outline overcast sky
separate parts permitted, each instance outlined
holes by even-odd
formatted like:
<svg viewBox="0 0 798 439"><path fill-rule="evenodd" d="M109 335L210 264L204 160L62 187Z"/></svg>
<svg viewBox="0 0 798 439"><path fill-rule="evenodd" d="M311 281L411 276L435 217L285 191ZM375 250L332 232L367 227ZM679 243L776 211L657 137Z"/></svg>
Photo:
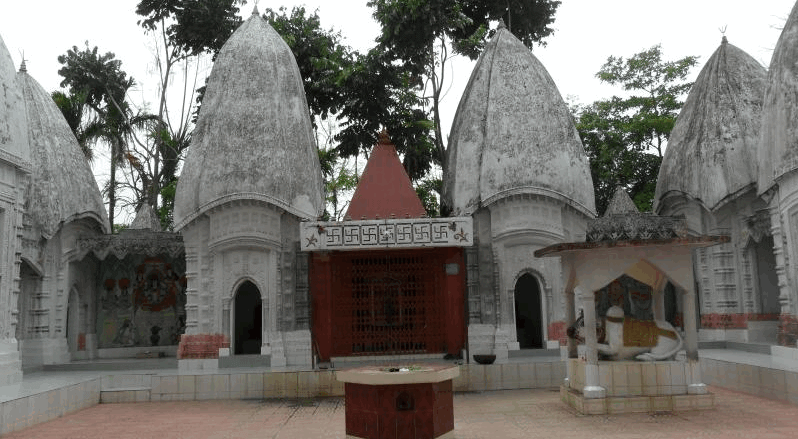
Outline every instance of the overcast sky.
<svg viewBox="0 0 798 439"><path fill-rule="evenodd" d="M660 43L666 59L674 60L689 55L699 55L699 66L692 73L693 79L720 42L723 28L730 43L745 51L767 67L784 22L795 4L795 0L675 0L663 1L641 0L563 0L555 17L555 33L546 40L547 47L533 47L533 52L548 70L563 97L583 104L621 92L600 82L593 76L610 55L626 57ZM102 52L111 51L123 62L122 68L135 78L140 87L133 100L153 103L157 97L152 91L157 80L152 73L152 37L145 35L136 22L135 7L139 0L40 0L32 2L0 0L0 34L17 66L25 56L29 73L47 90L59 89L57 57L75 44L80 48L87 41ZM304 5L311 11L318 8L323 27L339 30L349 46L365 51L371 46L379 31L364 0L315 0L283 2L260 0L259 8ZM473 64L461 59L453 64L448 92L443 103L442 116L443 132L447 133L463 89L468 80ZM254 2L250 0L241 12L246 17L251 13Z"/></svg>

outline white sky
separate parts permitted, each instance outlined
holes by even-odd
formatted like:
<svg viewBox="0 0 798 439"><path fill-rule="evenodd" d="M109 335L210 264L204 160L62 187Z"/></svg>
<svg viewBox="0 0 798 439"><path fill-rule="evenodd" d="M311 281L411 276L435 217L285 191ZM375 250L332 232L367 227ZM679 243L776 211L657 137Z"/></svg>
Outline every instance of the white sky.
<svg viewBox="0 0 798 439"><path fill-rule="evenodd" d="M721 29L725 28L730 43L742 49L767 66L784 22L795 4L794 0L670 0L666 2L647 0L563 0L555 17L555 34L548 38L546 47L535 46L533 52L548 70L563 96L582 103L609 97L621 91L600 83L594 75L610 55L626 57L660 43L666 59L673 60L689 55L699 55L699 67L692 72L693 79L721 41ZM33 2L14 0L0 0L0 34L16 65L20 65L23 51L29 72L47 90L57 90L61 79L57 73L60 66L56 58L74 45L82 48L86 40L102 52L112 51L123 62L122 68L142 86L133 98L141 103L157 101L154 88L158 78L152 74L151 38L136 24L135 7L139 0L40 0ZM339 30L349 46L364 51L371 47L380 30L364 0L308 0L304 1L259 1L260 8L303 5L310 11L318 8L323 27ZM462 91L469 78L473 64L461 59L455 62L450 77L452 81L442 107L443 133L447 135ZM251 12L254 2L250 0L241 11L246 18Z"/></svg>

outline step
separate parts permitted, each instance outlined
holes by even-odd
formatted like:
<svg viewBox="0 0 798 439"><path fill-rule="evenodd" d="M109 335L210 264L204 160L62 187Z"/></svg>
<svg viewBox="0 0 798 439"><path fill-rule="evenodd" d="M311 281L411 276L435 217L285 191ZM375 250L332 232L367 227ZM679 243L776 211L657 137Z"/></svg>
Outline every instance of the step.
<svg viewBox="0 0 798 439"><path fill-rule="evenodd" d="M229 356L220 356L218 366L220 369L227 368L267 368L271 366L270 355L233 355Z"/></svg>
<svg viewBox="0 0 798 439"><path fill-rule="evenodd" d="M528 349L512 350L508 351L508 357L511 358L538 357L560 357L560 348L554 349Z"/></svg>
<svg viewBox="0 0 798 439"><path fill-rule="evenodd" d="M151 390L149 387L129 387L127 388L117 388L105 390L101 390L100 395L100 403L123 403L146 402L150 402Z"/></svg>

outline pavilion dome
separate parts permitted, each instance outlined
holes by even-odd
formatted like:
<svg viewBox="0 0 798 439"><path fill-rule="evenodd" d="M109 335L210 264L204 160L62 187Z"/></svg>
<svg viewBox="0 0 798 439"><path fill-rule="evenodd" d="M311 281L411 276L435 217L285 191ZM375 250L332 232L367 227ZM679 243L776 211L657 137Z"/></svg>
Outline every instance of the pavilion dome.
<svg viewBox="0 0 798 439"><path fill-rule="evenodd" d="M0 38L0 89L2 93L0 101L0 154L8 154L24 161L29 160L29 151L25 115L21 92L16 83L16 71L11 57L1 37Z"/></svg>
<svg viewBox="0 0 798 439"><path fill-rule="evenodd" d="M742 50L732 45L723 37L720 47L715 51L699 74L689 94L672 130L660 169L654 199L655 211L664 198L672 194L682 194L699 201L710 210L714 210L735 196L753 187L757 178L757 154L759 142L763 92L765 88L766 70L753 58Z"/></svg>
<svg viewBox="0 0 798 439"><path fill-rule="evenodd" d="M293 54L279 34L256 12L237 29L220 50L212 70L189 150L177 188L174 213L176 229L181 228L210 208L234 200L259 200L267 202L302 218L316 218L323 212L324 202L321 172L301 76Z"/></svg>
<svg viewBox="0 0 798 439"><path fill-rule="evenodd" d="M27 212L44 237L49 238L56 232L62 223L81 218L93 218L107 234L109 230L107 215L99 189L89 165L72 131L49 93L34 79L22 67L17 75L18 83L22 93L27 119L28 138L30 143L31 178L25 196Z"/></svg>
<svg viewBox="0 0 798 439"><path fill-rule="evenodd" d="M783 175L798 168L798 119L796 115L798 111L798 79L798 4L797 2L785 24L772 56L768 74L762 113L761 146L759 153L758 193L764 193L775 184L777 179Z"/></svg>
<svg viewBox="0 0 798 439"><path fill-rule="evenodd" d="M447 160L448 167L444 180L444 201L452 210L452 214L469 214L502 198L518 194L539 194L561 199L591 217L595 211L594 191L588 161L570 113L556 86L545 68L526 46L501 25L496 34L486 46L475 67L461 99L452 126Z"/></svg>

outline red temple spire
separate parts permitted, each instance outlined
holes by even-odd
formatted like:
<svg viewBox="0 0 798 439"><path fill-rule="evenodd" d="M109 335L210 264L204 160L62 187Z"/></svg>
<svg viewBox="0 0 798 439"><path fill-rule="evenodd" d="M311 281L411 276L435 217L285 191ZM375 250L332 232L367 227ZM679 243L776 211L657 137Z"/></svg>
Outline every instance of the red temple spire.
<svg viewBox="0 0 798 439"><path fill-rule="evenodd" d="M411 181L400 161L395 148L385 130L380 133L378 142L373 149L349 206L345 216L353 220L368 219L403 218L419 218L425 216L426 212L412 185Z"/></svg>

